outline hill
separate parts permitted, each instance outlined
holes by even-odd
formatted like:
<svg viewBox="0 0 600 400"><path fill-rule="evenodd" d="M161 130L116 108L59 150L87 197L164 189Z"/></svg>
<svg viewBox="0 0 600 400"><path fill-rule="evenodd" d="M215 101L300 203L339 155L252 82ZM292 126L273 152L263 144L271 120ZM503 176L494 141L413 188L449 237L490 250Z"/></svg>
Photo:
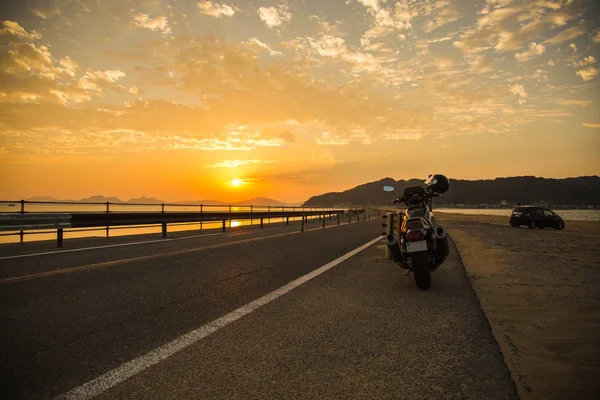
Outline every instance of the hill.
<svg viewBox="0 0 600 400"><path fill-rule="evenodd" d="M450 190L441 197L435 199L435 206L512 206L519 202L523 204L542 204L586 207L590 205L600 206L600 176L589 176L560 179L550 179L531 176L498 178L491 180L462 180L450 179ZM424 185L422 179L396 180L388 177L381 180L364 184L342 192L333 192L311 197L304 205L309 206L390 205L394 199L393 194L384 192L382 188L386 185L394 186L400 194L407 186Z"/></svg>
<svg viewBox="0 0 600 400"><path fill-rule="evenodd" d="M258 197L260 198L255 198L247 200L240 202L234 203L234 205L245 205L266 206L290 206L291 204L284 203L277 200L272 199L268 198L264 198Z"/></svg>

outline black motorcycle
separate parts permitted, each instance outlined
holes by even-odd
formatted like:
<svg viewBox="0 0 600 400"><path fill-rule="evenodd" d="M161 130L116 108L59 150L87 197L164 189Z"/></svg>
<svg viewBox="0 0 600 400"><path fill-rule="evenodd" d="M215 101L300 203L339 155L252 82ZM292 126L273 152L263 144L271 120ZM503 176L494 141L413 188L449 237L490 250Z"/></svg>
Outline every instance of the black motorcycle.
<svg viewBox="0 0 600 400"><path fill-rule="evenodd" d="M449 189L449 181L444 175L430 175L425 182L426 188L419 186L407 187L401 196L392 186L385 186L384 190L388 192L395 192L399 197L393 202L407 206L405 210L387 214L384 218L390 219L384 226L388 227L386 241L391 259L403 268L413 272L416 285L421 289L428 289L431 284L431 272L441 265L449 254L448 236L445 230L437 224L431 210L434 197L438 197Z"/></svg>

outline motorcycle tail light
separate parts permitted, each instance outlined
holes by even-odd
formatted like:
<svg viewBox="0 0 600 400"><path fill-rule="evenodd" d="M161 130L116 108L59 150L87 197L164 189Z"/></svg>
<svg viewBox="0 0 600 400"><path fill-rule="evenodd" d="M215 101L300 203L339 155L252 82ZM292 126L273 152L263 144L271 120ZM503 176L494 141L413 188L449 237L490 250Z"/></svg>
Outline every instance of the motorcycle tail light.
<svg viewBox="0 0 600 400"><path fill-rule="evenodd" d="M422 233L419 231L410 231L406 233L407 240L412 241L421 240L422 238Z"/></svg>
<svg viewBox="0 0 600 400"><path fill-rule="evenodd" d="M415 221L409 221L408 223L408 227L413 229L418 228L420 228L422 226L421 221L417 220Z"/></svg>

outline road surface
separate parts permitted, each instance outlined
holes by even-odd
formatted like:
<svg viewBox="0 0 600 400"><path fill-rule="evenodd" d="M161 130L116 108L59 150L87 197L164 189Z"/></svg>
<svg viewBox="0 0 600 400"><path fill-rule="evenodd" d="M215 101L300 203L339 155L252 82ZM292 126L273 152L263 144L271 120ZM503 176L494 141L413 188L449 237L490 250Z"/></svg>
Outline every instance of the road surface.
<svg viewBox="0 0 600 400"><path fill-rule="evenodd" d="M298 225L239 230L225 234L102 248L104 240L74 242L64 250L101 246L91 250L59 251L40 247L38 256L34 245L23 248L28 257L8 258L15 247L0 248L1 367L1 397L8 399L54 398L64 393L79 398L131 399L218 398L427 398L517 399L515 388L479 303L466 277L455 247L446 263L433 273L433 287L421 292L396 264L382 260L381 242L372 245L257 308L246 306L379 237L381 220L353 223L321 229L316 221L300 234ZM185 343L185 333L196 332L240 308L247 312L146 368L139 368L124 381L114 377L133 364L137 366L167 343Z"/></svg>

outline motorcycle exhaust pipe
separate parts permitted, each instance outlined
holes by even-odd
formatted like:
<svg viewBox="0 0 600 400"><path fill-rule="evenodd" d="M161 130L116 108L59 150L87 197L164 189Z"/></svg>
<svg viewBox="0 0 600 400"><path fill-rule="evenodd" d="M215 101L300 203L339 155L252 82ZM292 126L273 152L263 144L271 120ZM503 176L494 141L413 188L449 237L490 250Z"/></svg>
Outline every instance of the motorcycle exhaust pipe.
<svg viewBox="0 0 600 400"><path fill-rule="evenodd" d="M441 227L437 227L435 231L437 246L436 252L438 257L445 258L449 253L449 247L448 238L446 230Z"/></svg>
<svg viewBox="0 0 600 400"><path fill-rule="evenodd" d="M386 237L386 243L393 261L397 263L403 263L403 259L402 257L400 248L398 244L398 240L396 236L391 234Z"/></svg>

